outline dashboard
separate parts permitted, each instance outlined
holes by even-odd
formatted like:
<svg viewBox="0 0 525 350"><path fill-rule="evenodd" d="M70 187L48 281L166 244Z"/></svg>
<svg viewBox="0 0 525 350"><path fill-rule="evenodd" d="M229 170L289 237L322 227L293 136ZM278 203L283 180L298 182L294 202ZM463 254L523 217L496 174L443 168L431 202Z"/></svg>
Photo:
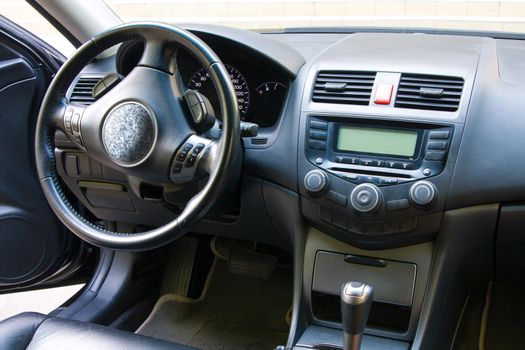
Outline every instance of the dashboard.
<svg viewBox="0 0 525 350"><path fill-rule="evenodd" d="M318 33L288 32L263 34L216 26L195 25L187 27L209 44L224 62L235 87L242 120L260 125L259 136L244 138L243 177L238 189L235 210L203 222L195 230L279 244L291 240L286 231L288 204L308 223L337 239L359 247L377 249L408 245L434 239L441 226L443 213L448 210L483 204L524 200L525 196L524 159L520 147L524 120L521 116L523 100L518 95L525 73L521 66L513 64L525 57L524 41L471 36L413 33ZM176 189L157 184L137 185L116 171L102 167L102 171L67 171L67 155L84 156L65 142L58 142L60 172L69 188L98 218L150 226L160 224L175 215L169 208ZM177 62L182 79L187 88L197 90L209 99L214 109L218 110L216 95L206 73L189 53L178 51ZM140 58L140 47L88 65L79 79L96 78L114 70L124 76ZM125 203L111 203L111 198L90 200L78 184L85 179L116 182L128 189ZM98 169L88 158L83 168ZM75 86L71 87L71 98L75 98ZM152 201L150 192L159 194Z"/></svg>

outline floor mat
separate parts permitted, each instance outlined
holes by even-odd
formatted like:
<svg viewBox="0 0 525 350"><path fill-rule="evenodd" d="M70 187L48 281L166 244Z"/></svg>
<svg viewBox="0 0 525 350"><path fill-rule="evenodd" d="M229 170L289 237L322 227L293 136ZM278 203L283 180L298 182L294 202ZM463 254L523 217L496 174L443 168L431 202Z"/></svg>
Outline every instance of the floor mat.
<svg viewBox="0 0 525 350"><path fill-rule="evenodd" d="M495 282L492 288L491 299L486 332L485 337L485 350L502 349L523 349L525 342L525 297L525 284L521 283L507 282Z"/></svg>
<svg viewBox="0 0 525 350"><path fill-rule="evenodd" d="M206 350L272 350L277 345L285 344L288 333L288 325L285 318L292 301L292 270L278 268L270 279L261 279L233 274L228 271L227 262L216 258L202 297L197 300L191 299L174 294L167 294L160 298L147 320L137 331L137 333L167 340Z"/></svg>

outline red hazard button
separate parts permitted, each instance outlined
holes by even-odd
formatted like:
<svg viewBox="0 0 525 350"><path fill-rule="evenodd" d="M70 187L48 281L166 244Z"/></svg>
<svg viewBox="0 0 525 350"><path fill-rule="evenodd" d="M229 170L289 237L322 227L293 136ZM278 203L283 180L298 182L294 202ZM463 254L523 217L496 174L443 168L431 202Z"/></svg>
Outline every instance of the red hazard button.
<svg viewBox="0 0 525 350"><path fill-rule="evenodd" d="M393 88L393 84L385 83L379 83L376 90L374 102L375 104L386 105L390 104L392 95Z"/></svg>

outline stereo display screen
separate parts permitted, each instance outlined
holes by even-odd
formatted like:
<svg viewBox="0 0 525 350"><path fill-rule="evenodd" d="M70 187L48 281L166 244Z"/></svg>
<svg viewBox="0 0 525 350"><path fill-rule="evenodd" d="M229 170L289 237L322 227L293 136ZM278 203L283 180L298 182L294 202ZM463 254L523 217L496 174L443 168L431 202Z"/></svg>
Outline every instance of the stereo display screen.
<svg viewBox="0 0 525 350"><path fill-rule="evenodd" d="M418 131L369 127L343 125L338 128L336 149L340 151L354 152L374 154L389 155L407 157L413 157L416 149L418 135Z"/></svg>

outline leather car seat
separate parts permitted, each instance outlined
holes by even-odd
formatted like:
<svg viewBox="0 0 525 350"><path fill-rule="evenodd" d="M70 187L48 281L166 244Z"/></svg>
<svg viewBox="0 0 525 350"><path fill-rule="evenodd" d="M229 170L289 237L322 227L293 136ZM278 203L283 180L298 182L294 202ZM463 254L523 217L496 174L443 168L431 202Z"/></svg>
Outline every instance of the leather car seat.
<svg viewBox="0 0 525 350"><path fill-rule="evenodd" d="M55 317L50 317L37 313L30 312L17 315L0 322L0 350L41 349L73 349L77 350L94 349L99 350L114 349L138 350L155 349L189 350L193 348L128 332L94 324Z"/></svg>

